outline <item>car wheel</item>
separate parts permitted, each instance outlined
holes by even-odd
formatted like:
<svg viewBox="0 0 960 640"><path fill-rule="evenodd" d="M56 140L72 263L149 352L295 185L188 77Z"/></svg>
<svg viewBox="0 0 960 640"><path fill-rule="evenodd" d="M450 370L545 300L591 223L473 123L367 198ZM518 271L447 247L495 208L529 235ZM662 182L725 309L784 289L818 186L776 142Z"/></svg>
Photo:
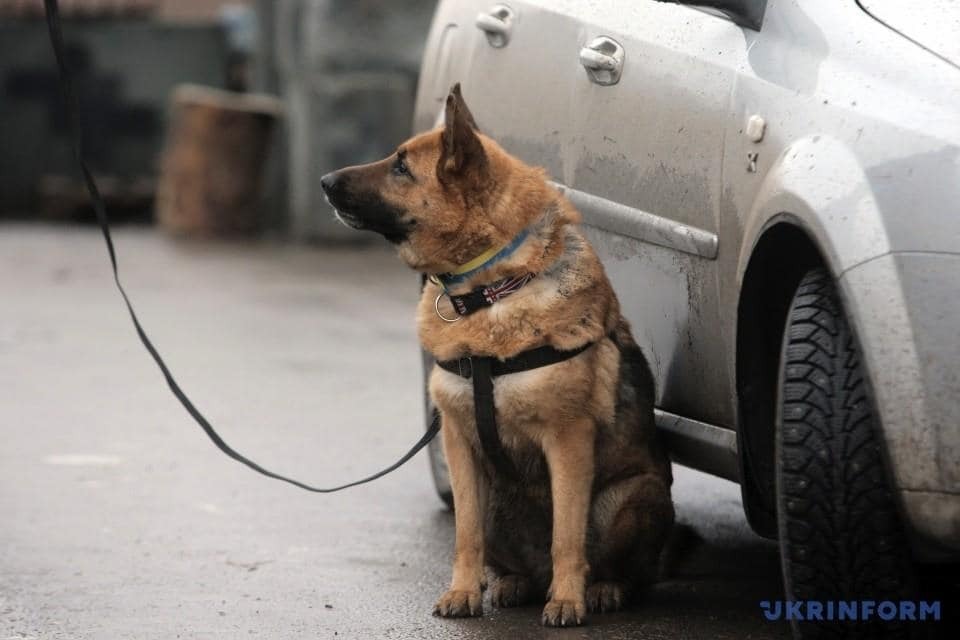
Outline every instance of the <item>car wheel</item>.
<svg viewBox="0 0 960 640"><path fill-rule="evenodd" d="M822 601L824 618L828 617L827 601L893 601L909 599L913 582L911 562L893 493L888 482L880 443L879 424L872 403L859 348L843 311L834 281L826 270L816 269L804 275L793 298L785 328L780 372L776 445L776 490L780 551L787 600ZM790 620L795 638L890 638L909 637L902 623L880 620L875 611L870 622L847 623L835 621L839 612L834 611L834 621ZM803 609L809 619L809 606Z"/></svg>
<svg viewBox="0 0 960 640"><path fill-rule="evenodd" d="M453 509L453 497L449 477L449 473L443 452L441 437L439 433L428 445L428 452L432 477L433 477L434 485L438 495L448 508ZM438 419L436 409L431 409L431 419Z"/></svg>

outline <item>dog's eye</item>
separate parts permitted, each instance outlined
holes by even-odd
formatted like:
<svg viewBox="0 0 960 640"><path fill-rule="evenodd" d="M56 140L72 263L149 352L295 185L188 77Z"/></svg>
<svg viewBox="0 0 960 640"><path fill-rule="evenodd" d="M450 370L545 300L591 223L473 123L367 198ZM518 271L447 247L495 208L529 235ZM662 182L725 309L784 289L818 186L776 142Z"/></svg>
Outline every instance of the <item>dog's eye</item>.
<svg viewBox="0 0 960 640"><path fill-rule="evenodd" d="M394 174L401 176L406 176L411 177L410 172L404 160L406 153L398 153L397 157L393 165L392 170Z"/></svg>

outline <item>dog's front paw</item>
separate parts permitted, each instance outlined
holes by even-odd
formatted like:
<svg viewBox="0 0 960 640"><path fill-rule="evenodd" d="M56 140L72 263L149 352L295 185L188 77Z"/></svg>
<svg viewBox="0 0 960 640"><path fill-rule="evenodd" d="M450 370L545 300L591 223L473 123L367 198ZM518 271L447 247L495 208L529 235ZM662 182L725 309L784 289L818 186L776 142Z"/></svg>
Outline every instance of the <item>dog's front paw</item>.
<svg viewBox="0 0 960 640"><path fill-rule="evenodd" d="M563 600L554 598L547 603L543 611L542 618L543 626L559 627L578 626L584 624L586 613L586 606L584 600Z"/></svg>
<svg viewBox="0 0 960 640"><path fill-rule="evenodd" d="M434 608L433 615L443 617L474 617L482 615L482 593L479 589L475 590L455 590L451 589L440 598Z"/></svg>

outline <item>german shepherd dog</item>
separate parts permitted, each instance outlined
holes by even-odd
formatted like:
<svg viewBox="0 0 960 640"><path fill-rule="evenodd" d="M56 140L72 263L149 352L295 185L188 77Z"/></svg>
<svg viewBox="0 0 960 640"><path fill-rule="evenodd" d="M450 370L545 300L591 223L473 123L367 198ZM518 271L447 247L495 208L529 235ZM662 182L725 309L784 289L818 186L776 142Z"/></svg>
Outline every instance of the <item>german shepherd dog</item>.
<svg viewBox="0 0 960 640"><path fill-rule="evenodd" d="M500 443L516 474L503 475L481 446L471 384L465 377L435 365L429 380L429 391L442 419L441 433L455 504L455 547L451 585L435 606L434 614L446 617L480 616L489 570L493 607L511 607L546 599L541 621L548 626L582 625L587 612L615 611L656 578L660 553L673 524L670 463L656 436L654 421L654 383L648 364L634 340L600 261L579 228L580 214L546 179L544 170L525 165L479 131L456 84L447 98L444 127L410 138L385 160L335 171L322 177L323 188L340 221L351 227L380 233L396 246L402 261L428 277L417 312L419 336L424 348L439 361L454 361L465 356L491 356L502 362L545 344L560 353L578 351L561 362L496 377L493 393ZM525 276L517 289L470 315L459 315L451 302L456 296L492 283Z"/></svg>

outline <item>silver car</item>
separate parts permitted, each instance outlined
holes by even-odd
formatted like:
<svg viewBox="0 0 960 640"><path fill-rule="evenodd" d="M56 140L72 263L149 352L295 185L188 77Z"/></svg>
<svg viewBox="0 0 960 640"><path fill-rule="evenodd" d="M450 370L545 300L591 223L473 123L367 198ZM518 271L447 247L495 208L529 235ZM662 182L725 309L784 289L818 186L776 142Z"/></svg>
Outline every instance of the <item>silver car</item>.
<svg viewBox="0 0 960 640"><path fill-rule="evenodd" d="M913 563L960 558L960 181L960 3L946 0L909 3L898 0L726 0L668 3L651 0L509 0L442 0L437 8L424 55L415 115L417 131L436 126L450 84L460 81L481 129L523 160L544 166L567 197L579 208L657 379L658 421L675 461L740 483L747 518L757 533L780 540L788 599L908 594ZM433 451L438 489L449 500L442 459ZM802 623L794 631L814 638L817 623Z"/></svg>

